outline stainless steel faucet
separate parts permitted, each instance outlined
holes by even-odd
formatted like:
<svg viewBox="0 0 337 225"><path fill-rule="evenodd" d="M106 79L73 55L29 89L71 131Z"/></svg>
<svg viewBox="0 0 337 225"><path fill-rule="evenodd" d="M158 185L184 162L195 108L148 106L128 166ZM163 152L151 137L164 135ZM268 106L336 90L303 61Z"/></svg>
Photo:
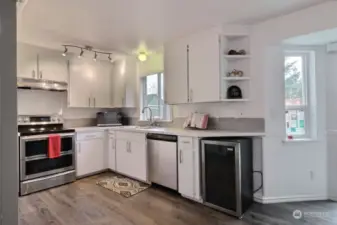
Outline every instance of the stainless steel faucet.
<svg viewBox="0 0 337 225"><path fill-rule="evenodd" d="M150 112L150 116L149 120L150 122L151 127L152 126L156 123L153 121L153 117L152 110L150 107L144 107L142 110L142 114L146 113L145 112L145 109L148 109Z"/></svg>

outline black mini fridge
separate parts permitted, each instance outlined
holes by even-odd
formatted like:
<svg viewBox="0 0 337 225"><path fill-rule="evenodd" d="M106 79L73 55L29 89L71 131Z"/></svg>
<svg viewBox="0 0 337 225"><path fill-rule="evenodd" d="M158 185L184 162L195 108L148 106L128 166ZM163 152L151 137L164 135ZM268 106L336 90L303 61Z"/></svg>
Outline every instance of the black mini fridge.
<svg viewBox="0 0 337 225"><path fill-rule="evenodd" d="M202 192L204 204L234 216L241 218L244 212L250 207L253 202L253 173L252 140L248 138L242 138L238 139L211 139L201 141L202 148L201 155L201 159L202 171L201 169Z"/></svg>

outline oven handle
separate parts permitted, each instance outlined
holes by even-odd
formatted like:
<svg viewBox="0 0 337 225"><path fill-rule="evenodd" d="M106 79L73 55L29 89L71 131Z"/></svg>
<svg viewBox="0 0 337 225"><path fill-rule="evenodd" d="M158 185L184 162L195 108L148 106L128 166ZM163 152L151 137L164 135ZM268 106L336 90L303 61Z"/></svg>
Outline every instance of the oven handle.
<svg viewBox="0 0 337 225"><path fill-rule="evenodd" d="M45 134L47 135L39 135L25 136L21 136L20 139L26 141L42 140L47 139L49 136L49 134ZM76 134L74 133L63 133L61 134L57 134L60 135L62 137L72 137Z"/></svg>

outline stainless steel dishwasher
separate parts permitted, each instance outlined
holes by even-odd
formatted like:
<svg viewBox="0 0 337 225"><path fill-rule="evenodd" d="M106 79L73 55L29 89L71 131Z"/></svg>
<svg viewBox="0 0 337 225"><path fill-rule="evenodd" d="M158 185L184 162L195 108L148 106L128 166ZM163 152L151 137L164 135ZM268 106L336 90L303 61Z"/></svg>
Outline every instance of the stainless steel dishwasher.
<svg viewBox="0 0 337 225"><path fill-rule="evenodd" d="M154 134L149 133L147 136L148 145L149 163L149 177L151 182L161 185L174 190L178 190L177 161L177 136L172 135Z"/></svg>

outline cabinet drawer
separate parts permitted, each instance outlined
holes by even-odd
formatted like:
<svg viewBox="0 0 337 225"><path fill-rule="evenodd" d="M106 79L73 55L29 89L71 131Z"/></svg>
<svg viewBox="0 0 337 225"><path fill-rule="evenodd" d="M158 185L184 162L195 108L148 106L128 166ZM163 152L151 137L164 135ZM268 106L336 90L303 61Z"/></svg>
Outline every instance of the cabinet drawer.
<svg viewBox="0 0 337 225"><path fill-rule="evenodd" d="M116 136L116 132L113 130L108 130L108 134L109 138L115 138Z"/></svg>
<svg viewBox="0 0 337 225"><path fill-rule="evenodd" d="M92 132L88 133L77 133L76 138L77 141L85 140L94 139L98 139L102 138L103 139L105 135L105 133L103 132Z"/></svg>
<svg viewBox="0 0 337 225"><path fill-rule="evenodd" d="M180 149L193 149L193 138L191 137L178 137L178 144Z"/></svg>
<svg viewBox="0 0 337 225"><path fill-rule="evenodd" d="M146 137L145 133L126 132L118 132L120 131L116 132L116 138L118 139L122 139L130 141L141 142L146 142Z"/></svg>

